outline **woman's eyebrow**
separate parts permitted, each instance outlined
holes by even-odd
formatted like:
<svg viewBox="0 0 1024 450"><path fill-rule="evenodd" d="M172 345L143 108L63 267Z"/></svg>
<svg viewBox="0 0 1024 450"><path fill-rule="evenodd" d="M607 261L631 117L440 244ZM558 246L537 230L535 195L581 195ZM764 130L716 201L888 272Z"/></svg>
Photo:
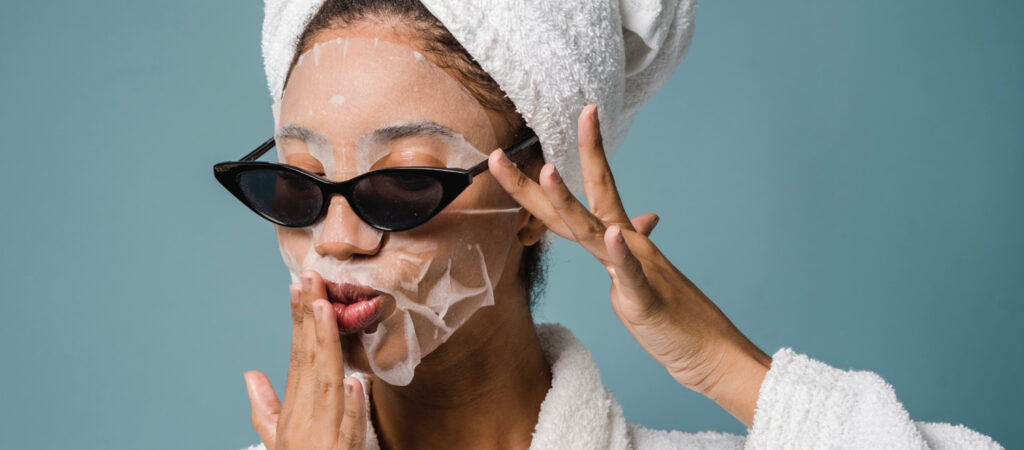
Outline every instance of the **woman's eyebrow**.
<svg viewBox="0 0 1024 450"><path fill-rule="evenodd" d="M329 140L325 134L303 127L295 125L283 125L277 132L275 136L275 140L287 137L299 139L315 145L329 145Z"/></svg>
<svg viewBox="0 0 1024 450"><path fill-rule="evenodd" d="M450 140L459 134L454 131L431 121L414 121L393 123L364 134L358 138L357 147L364 150L358 153L358 166L360 171L367 171L390 153L388 143L409 136L417 135L422 136L440 136Z"/></svg>
<svg viewBox="0 0 1024 450"><path fill-rule="evenodd" d="M414 135L437 135L452 138L458 133L432 121L417 121L415 122L405 122L384 126L362 136L361 138L367 138L375 140L382 140L387 142Z"/></svg>
<svg viewBox="0 0 1024 450"><path fill-rule="evenodd" d="M376 129L360 136L359 140L364 140L389 142L410 136L421 135L434 135L448 137L455 137L458 133L433 121L416 121L414 122L402 122L388 125ZM284 125L276 132L275 139L288 137L302 140L312 144L325 145L329 143L328 137L323 133L296 125Z"/></svg>

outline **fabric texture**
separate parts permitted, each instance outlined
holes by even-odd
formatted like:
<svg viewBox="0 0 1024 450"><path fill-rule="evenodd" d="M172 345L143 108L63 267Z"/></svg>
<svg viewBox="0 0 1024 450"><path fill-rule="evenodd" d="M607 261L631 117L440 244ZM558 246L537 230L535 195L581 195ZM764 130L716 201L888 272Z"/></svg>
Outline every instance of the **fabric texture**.
<svg viewBox="0 0 1024 450"><path fill-rule="evenodd" d="M784 347L776 352L760 391L753 423L746 436L710 431L693 433L654 430L629 422L612 394L604 385L590 353L569 330L557 324L540 324L538 333L544 353L552 372L552 386L543 401L531 444L530 450L565 449L618 449L651 450L690 448L706 449L819 448L870 449L1003 449L995 440L961 425L913 421L895 396L891 386L875 373L834 368ZM366 450L378 450L379 446L372 424L368 422ZM369 392L366 379L361 377L365 393ZM260 443L245 450L265 449Z"/></svg>
<svg viewBox="0 0 1024 450"><path fill-rule="evenodd" d="M674 72L688 51L693 33L697 0L618 0L592 1L534 0L493 0L482 2L443 0L421 0L504 91L527 123L538 135L547 161L554 164L570 189L579 197L583 194L578 152L577 119L584 106L591 103L598 104L603 143L609 159L622 143L637 111ZM266 0L262 37L262 51L270 95L275 101L281 98L285 79L299 35L325 0Z"/></svg>

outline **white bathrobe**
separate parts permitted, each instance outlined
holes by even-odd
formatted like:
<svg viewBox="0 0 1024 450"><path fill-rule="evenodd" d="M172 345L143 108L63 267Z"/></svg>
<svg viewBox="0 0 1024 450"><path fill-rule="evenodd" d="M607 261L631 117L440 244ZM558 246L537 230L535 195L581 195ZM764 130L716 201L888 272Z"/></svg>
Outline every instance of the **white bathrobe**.
<svg viewBox="0 0 1024 450"><path fill-rule="evenodd" d="M654 430L629 422L611 392L604 386L590 353L568 329L556 324L540 324L538 332L545 356L551 367L552 385L541 406L530 449L632 449L636 450L694 448L704 449L779 448L810 449L815 448L912 449L1003 449L996 441L961 425L913 421L897 399L891 386L874 372L837 369L783 347L774 354L772 364L761 386L753 423L746 436L710 431L694 433ZM372 423L368 423L366 449L380 449ZM264 445L260 444L245 450L264 450Z"/></svg>

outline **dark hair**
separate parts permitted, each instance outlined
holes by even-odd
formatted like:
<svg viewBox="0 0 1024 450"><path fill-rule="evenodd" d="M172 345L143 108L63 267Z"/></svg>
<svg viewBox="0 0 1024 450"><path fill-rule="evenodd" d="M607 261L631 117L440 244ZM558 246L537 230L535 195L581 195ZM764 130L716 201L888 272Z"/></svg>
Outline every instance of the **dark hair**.
<svg viewBox="0 0 1024 450"><path fill-rule="evenodd" d="M484 108L500 113L514 131L507 141L499 144L505 147L531 132L513 103L488 73L484 71L461 44L433 14L418 0L326 0L310 21L298 39L289 71L294 67L300 55L317 33L326 29L339 28L369 20L400 19L414 34L424 53L428 53L432 62L458 79ZM518 274L526 295L531 311L536 307L538 297L543 290L545 279L544 255L546 250L543 239L524 248L521 258ZM536 147L527 151L529 157L521 167L528 174L535 174L544 161L539 142Z"/></svg>

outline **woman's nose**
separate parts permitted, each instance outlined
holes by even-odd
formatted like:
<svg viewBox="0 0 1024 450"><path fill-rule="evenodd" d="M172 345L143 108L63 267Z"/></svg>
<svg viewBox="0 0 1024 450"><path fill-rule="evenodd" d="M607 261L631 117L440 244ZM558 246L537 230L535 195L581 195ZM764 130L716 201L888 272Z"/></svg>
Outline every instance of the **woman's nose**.
<svg viewBox="0 0 1024 450"><path fill-rule="evenodd" d="M332 197L318 237L314 235L314 242L315 250L322 256L329 255L340 260L344 260L356 254L363 255L377 254L382 240L383 232L368 225L359 218L343 196L337 195Z"/></svg>

